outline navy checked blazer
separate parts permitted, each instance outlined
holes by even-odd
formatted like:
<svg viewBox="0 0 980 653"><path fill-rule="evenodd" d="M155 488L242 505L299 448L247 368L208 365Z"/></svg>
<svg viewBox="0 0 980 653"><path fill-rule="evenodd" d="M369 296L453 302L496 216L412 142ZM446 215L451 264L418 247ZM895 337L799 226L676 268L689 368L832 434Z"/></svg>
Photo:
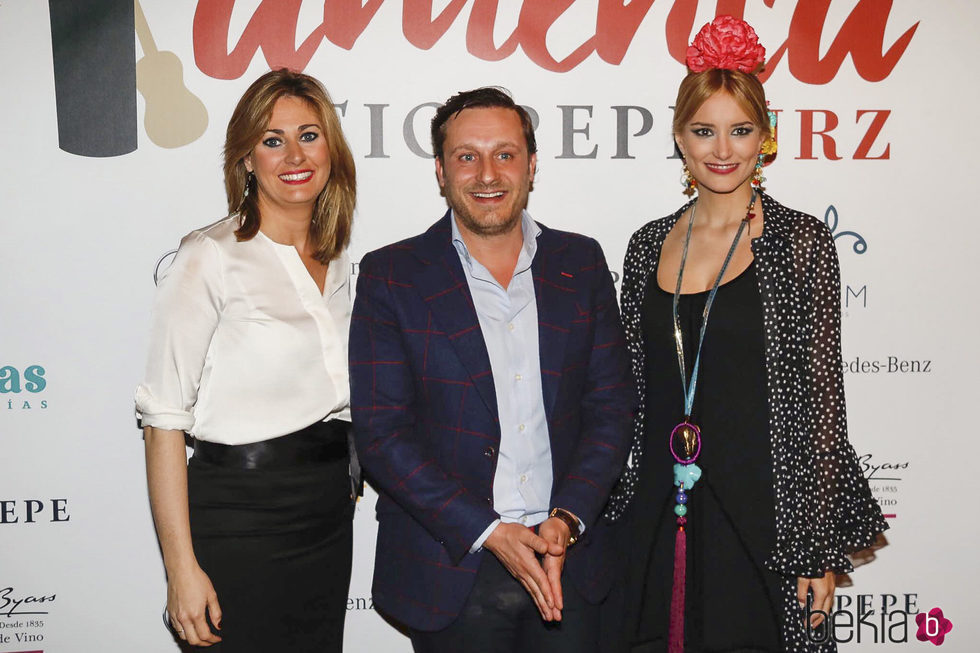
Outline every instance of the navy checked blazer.
<svg viewBox="0 0 980 653"><path fill-rule="evenodd" d="M489 358L462 266L451 240L449 212L425 233L370 253L361 260L350 333L351 404L357 450L363 469L380 494L376 509L379 523L373 590L374 605L407 626L420 630L440 630L455 620L472 587L484 552L469 553L470 546L498 515L493 509L492 486L500 438L497 405ZM541 375L553 464L552 506L571 510L588 527L582 541L569 549L564 575L588 600L599 602L609 590L614 563L604 524L597 523L612 486L622 471L629 446L635 395L612 279L597 241L578 235L542 227L532 268L538 313Z"/></svg>

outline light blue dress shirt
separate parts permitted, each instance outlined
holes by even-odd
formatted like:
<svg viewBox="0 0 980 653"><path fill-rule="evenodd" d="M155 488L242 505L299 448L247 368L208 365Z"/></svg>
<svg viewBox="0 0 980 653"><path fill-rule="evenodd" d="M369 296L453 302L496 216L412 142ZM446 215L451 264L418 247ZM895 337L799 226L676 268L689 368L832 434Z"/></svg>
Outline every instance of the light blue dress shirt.
<svg viewBox="0 0 980 653"><path fill-rule="evenodd" d="M509 285L505 289L480 262L470 255L462 238L454 214L451 222L453 243L458 253L472 297L489 357L496 395L501 437L493 485L493 505L500 518L492 523L472 545L471 551L478 550L500 521L534 526L548 518L553 475L549 435L542 391L539 349L538 316L531 267L541 230L525 210L522 215L523 245Z"/></svg>

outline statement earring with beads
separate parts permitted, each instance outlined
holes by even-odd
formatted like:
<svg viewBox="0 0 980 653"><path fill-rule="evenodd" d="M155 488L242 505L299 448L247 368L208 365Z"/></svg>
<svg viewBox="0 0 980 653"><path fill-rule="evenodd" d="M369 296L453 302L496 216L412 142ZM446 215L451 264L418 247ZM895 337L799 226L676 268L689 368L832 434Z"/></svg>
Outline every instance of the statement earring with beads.
<svg viewBox="0 0 980 653"><path fill-rule="evenodd" d="M697 182L691 173L685 161L682 171L681 185L684 186L683 194L689 197L693 196L695 194L697 186Z"/></svg>

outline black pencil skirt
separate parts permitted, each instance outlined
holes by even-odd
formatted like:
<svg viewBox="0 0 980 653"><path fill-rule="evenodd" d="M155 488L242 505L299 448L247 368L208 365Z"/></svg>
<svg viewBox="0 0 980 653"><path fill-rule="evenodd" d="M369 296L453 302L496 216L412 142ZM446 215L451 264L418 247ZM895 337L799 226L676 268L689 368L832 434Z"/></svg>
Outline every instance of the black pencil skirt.
<svg viewBox="0 0 980 653"><path fill-rule="evenodd" d="M198 562L213 583L222 612L220 635L224 641L207 649L216 653L268 652L275 651L330 653L342 651L344 619L351 572L353 507L347 454L337 439L345 434L329 423L320 423L298 433L277 438L279 449L271 458L238 455L237 446L225 450L231 454L214 456L214 448L221 454L223 444L196 451L188 465L188 489L191 535ZM329 455L309 455L308 441L312 438L329 443Z"/></svg>

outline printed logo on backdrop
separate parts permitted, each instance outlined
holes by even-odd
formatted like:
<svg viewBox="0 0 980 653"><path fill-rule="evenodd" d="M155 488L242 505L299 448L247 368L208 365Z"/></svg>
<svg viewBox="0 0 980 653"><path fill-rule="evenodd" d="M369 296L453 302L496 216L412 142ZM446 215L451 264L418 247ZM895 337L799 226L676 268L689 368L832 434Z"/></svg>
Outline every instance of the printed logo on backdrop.
<svg viewBox="0 0 980 653"><path fill-rule="evenodd" d="M900 506L902 490L902 482L906 478L911 462L907 460L892 460L875 458L873 453L866 453L858 457L858 461L861 471L868 482L872 493L881 508L883 515L886 519L896 519Z"/></svg>
<svg viewBox="0 0 980 653"><path fill-rule="evenodd" d="M453 0L434 18L431 1L402 3L402 34L409 45L428 51L454 26L462 29L462 9L471 6L466 28L466 49L472 56L489 62L511 57L518 49L535 65L555 73L569 72L594 54L609 65L621 64L639 28L653 6L655 0L635 0L629 4L598 2L593 33L583 37L581 44L565 58L557 60L547 44L550 31L575 0L554 1L522 0L515 30L498 47L495 37L499 0ZM284 66L302 71L326 41L346 50L352 50L361 34L369 27L384 0L323 0L324 22L307 35L297 35L300 2L285 5L277 0L262 0L236 44L230 48L229 28L235 0L202 0L198 3L193 26L195 59L202 73L220 79L237 79L246 71L260 48L270 67ZM822 34L832 0L809 0L796 3L783 44L771 49L763 81L776 70L785 54L791 76L807 84L826 84L836 76L848 55L862 79L874 82L887 78L904 54L919 24L911 25L887 50L883 50L891 3L878 0L859 0L832 40ZM683 65L699 6L699 0L675 0L667 17L665 35L671 57ZM722 0L716 3L716 15L730 14L742 18L746 0ZM821 58L820 41L832 43ZM765 0L765 6L772 8L776 0Z"/></svg>
<svg viewBox="0 0 980 653"><path fill-rule="evenodd" d="M56 594L36 593L24 592L12 586L0 585L0 646L28 644L35 645L44 641L43 631L57 598ZM39 650L29 651L19 649L10 653L44 653Z"/></svg>
<svg viewBox="0 0 980 653"><path fill-rule="evenodd" d="M857 356L843 360L843 370L845 374L879 375L909 375L918 376L931 374L934 370L934 361L921 355L912 357L891 352L887 352L877 356ZM824 220L832 233L839 250L842 254L849 251L857 255L863 255L868 251L869 245L865 238L856 231L839 229L840 217L835 206L830 204L825 214ZM864 309L869 308L870 284L863 281L842 277L841 296L843 315L848 317L852 309Z"/></svg>
<svg viewBox="0 0 980 653"><path fill-rule="evenodd" d="M28 499L0 499L0 528L11 525L29 525L41 523L67 523L71 519L69 511L67 498L53 498L47 499L32 498Z"/></svg>
<svg viewBox="0 0 980 653"><path fill-rule="evenodd" d="M35 646L45 641L44 632L57 599L57 594L47 591L25 590L19 586L5 585L0 577L0 647L5 652L9 646L17 646L16 652L31 653L22 648L27 645ZM67 523L71 520L66 497L47 499L0 499L0 534L6 528L18 526L32 526L42 523Z"/></svg>
<svg viewBox="0 0 980 653"><path fill-rule="evenodd" d="M19 366L7 364L0 367L0 410L8 411L17 410L46 410L49 405L44 393L47 387L46 371L43 365L35 364Z"/></svg>
<svg viewBox="0 0 980 653"><path fill-rule="evenodd" d="M810 599L800 613L800 618L807 625L812 615L823 615L824 621L814 629L806 628L809 641L820 644L832 641L841 644L887 644L906 643L910 641L910 634L918 641L941 645L953 626L951 621L943 615L943 611L937 607L923 612L918 608L918 593L894 594L861 594L853 595L839 591L835 597L834 611L813 610Z"/></svg>
<svg viewBox="0 0 980 653"><path fill-rule="evenodd" d="M857 356L843 361L844 373L849 374L880 375L908 375L919 376L931 374L934 370L934 361L928 358L920 357L912 358L891 354L886 354L877 357Z"/></svg>
<svg viewBox="0 0 980 653"><path fill-rule="evenodd" d="M868 244L864 237L855 231L839 229L840 218L837 208L831 204L826 210L823 220L831 232L840 252L847 252L846 244L850 244L850 250L857 255L864 255L868 249ZM844 316L849 315L850 308L868 308L868 284L855 282L842 277L841 284L841 300Z"/></svg>
<svg viewBox="0 0 980 653"><path fill-rule="evenodd" d="M208 119L206 107L184 84L182 62L175 53L159 49L138 0L101 0L96 4L73 0L49 0L51 34L60 148L66 152L88 157L112 157L127 154L137 149L137 89L145 103L144 132L154 144L166 148L177 148L197 140L206 130ZM144 56L137 61L134 56L137 36Z"/></svg>
<svg viewBox="0 0 980 653"><path fill-rule="evenodd" d="M138 1L106 0L95 5L67 0L49 0L60 148L87 157L121 156L137 149L137 89L145 101L144 130L152 142L164 148L182 147L202 136L209 122L205 105L184 85L182 58L158 45ZM498 15L498 0L453 0L434 17L432 2L402 2L402 35L409 45L428 51L452 29L464 30L468 54L486 61L504 60L520 50L531 63L556 74L570 71L593 55L609 65L620 65L655 0L597 4L595 27L569 55L558 60L547 44L553 31L575 27L554 25L575 1L523 0L513 32L498 46L494 37ZM193 58L200 72L217 79L239 79L261 50L268 66L304 70L317 52L328 44L350 51L371 23L384 0L324 0L322 23L305 35L297 34L301 2L260 1L236 43L228 42L235 0L199 0L192 22ZM797 2L781 44L771 47L763 80L784 64L795 79L808 84L829 84L848 58L861 78L872 83L887 79L904 55L920 23L914 23L886 48L885 31L895 31L889 24L891 2L859 0L833 37L823 34L831 0ZM854 122L867 125L863 138L855 144L839 144L832 133L848 110L796 109L801 135L797 159L841 160L837 147L846 146L852 159L889 160L890 144L875 146L891 111L856 109ZM670 55L682 65L700 3L696 0L675 0L666 18L665 37ZM588 140L588 126L574 123L593 116L591 104L561 106L564 150L558 158L596 158L596 149L575 152L572 139ZM632 111L643 121L633 136L646 134L652 125L650 111L642 107L615 107L618 125L615 158L629 158L624 134ZM371 118L371 158L383 158L383 113L388 104L364 104ZM420 147L412 127L415 113L434 104L424 101L406 113L403 130L409 150L420 156L432 156ZM719 0L714 13L743 16L746 0ZM137 38L143 54L138 63L133 55ZM817 154L813 143L819 138L823 154ZM348 100L337 106L346 115ZM821 57L821 42L831 44ZM776 0L765 0L765 6L772 8Z"/></svg>
<svg viewBox="0 0 980 653"><path fill-rule="evenodd" d="M346 607L347 611L374 611L373 597L369 596L361 597L354 597L348 596Z"/></svg>

